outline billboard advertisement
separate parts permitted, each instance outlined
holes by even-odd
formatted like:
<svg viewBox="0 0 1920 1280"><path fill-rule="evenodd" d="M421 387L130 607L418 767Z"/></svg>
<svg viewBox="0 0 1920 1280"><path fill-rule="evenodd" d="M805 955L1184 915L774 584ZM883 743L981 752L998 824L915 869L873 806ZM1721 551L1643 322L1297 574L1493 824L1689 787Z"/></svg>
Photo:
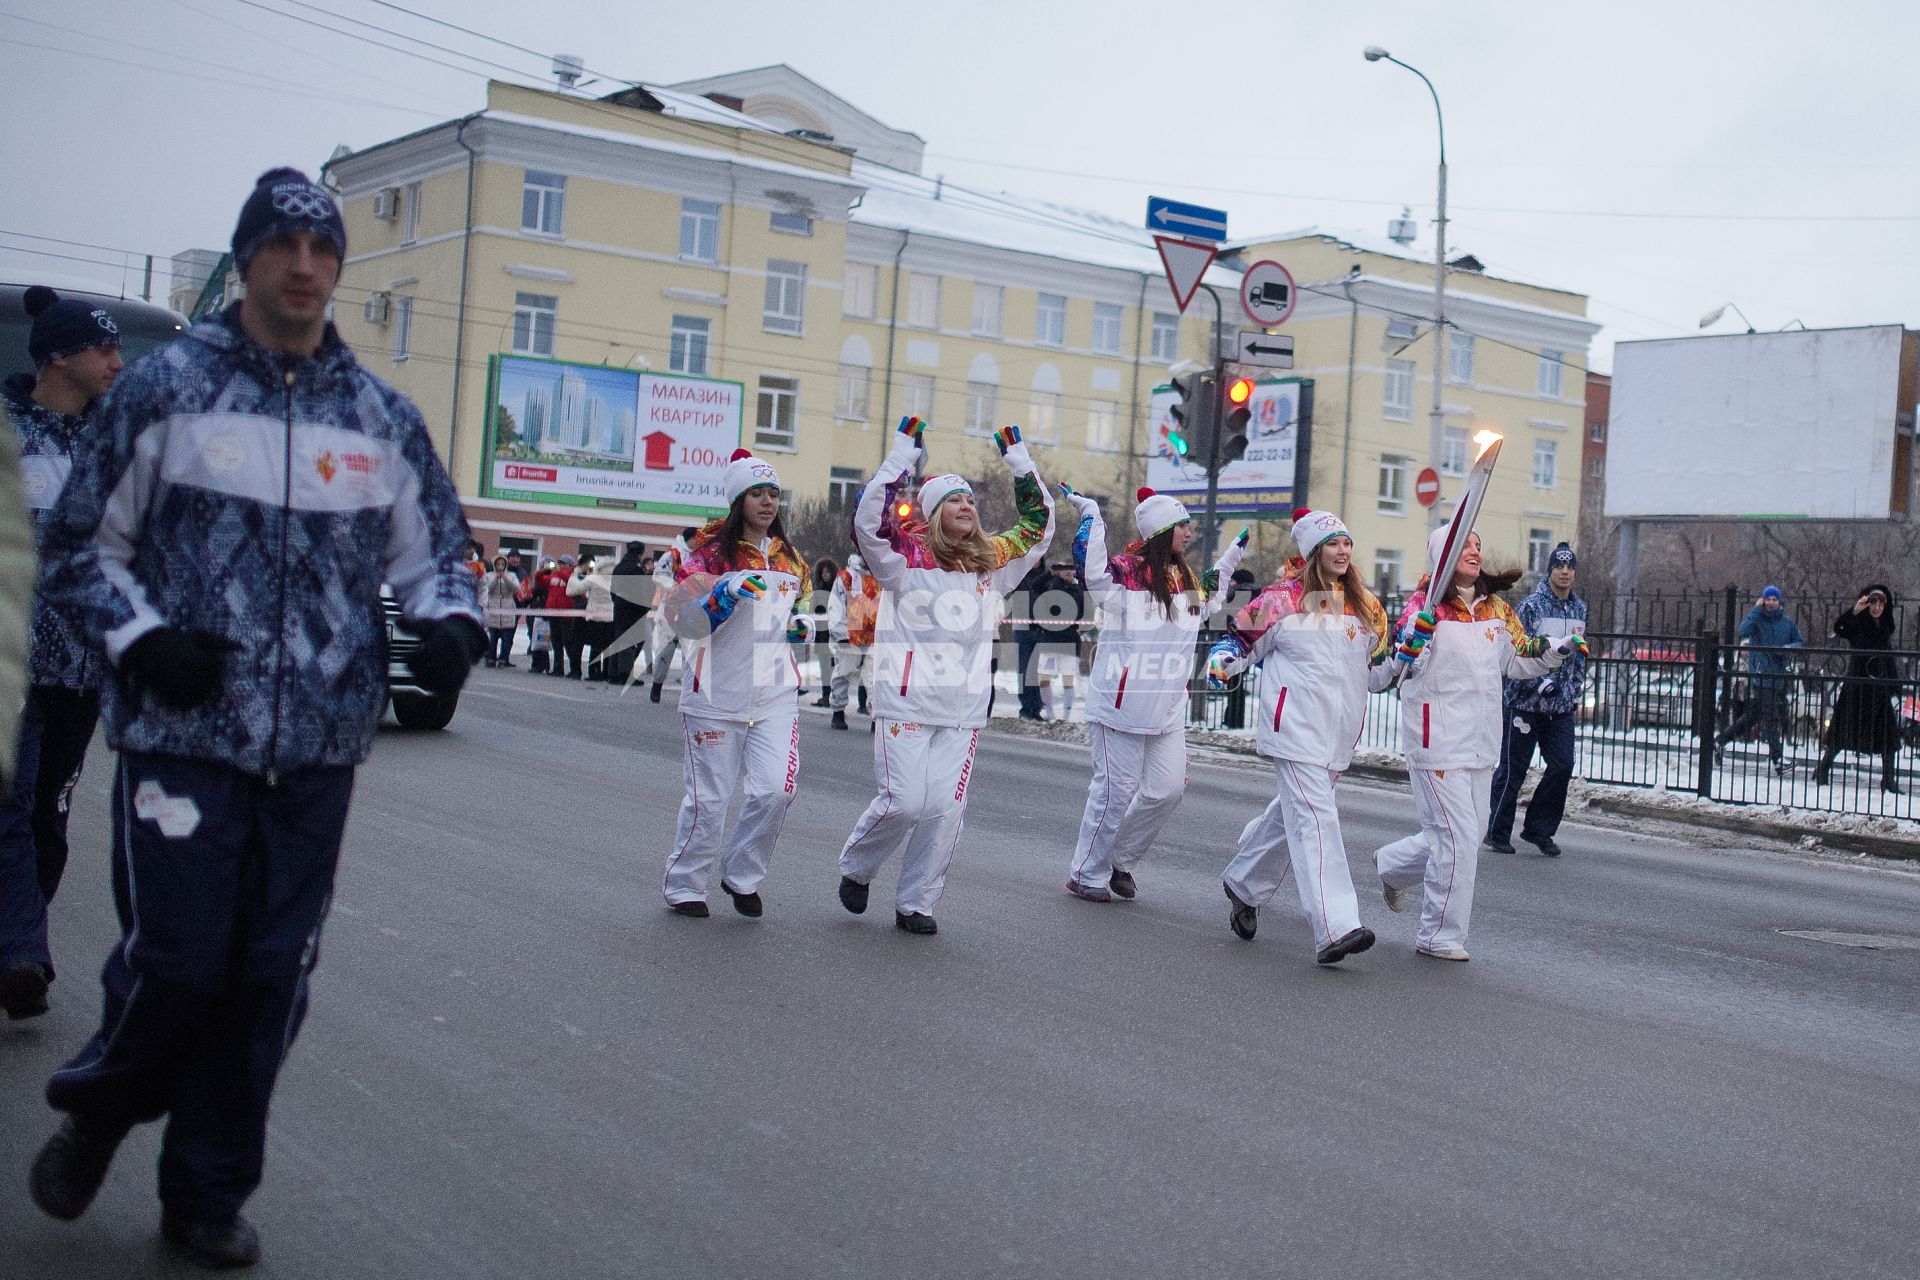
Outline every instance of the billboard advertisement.
<svg viewBox="0 0 1920 1280"><path fill-rule="evenodd" d="M745 391L741 383L682 375L628 370L511 355L495 355L490 362L488 429L480 488L482 497L581 507L702 515L723 511L722 472L741 439Z"/></svg>
<svg viewBox="0 0 1920 1280"><path fill-rule="evenodd" d="M1899 325L1622 342L1616 345L1607 446L1605 516L1612 518L1820 519L1883 520L1907 510L1910 452L1901 387L1903 366L1914 363L1914 343Z"/></svg>
<svg viewBox="0 0 1920 1280"><path fill-rule="evenodd" d="M1248 403L1251 414L1247 454L1221 471L1216 511L1255 517L1290 518L1292 512L1303 388L1312 385L1308 379L1286 378L1259 380ZM1193 508L1204 504L1207 482L1205 470L1199 459L1180 460L1168 442L1173 426L1170 410L1179 400L1171 385L1155 386L1151 400L1146 484L1158 492L1170 494Z"/></svg>

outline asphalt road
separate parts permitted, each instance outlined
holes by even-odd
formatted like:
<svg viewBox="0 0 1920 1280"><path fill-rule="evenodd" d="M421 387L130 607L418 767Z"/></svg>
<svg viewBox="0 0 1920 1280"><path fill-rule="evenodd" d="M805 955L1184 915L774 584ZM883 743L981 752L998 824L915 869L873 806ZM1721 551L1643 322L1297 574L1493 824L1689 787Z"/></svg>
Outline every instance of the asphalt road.
<svg viewBox="0 0 1920 1280"><path fill-rule="evenodd" d="M1335 970L1318 969L1295 901L1277 897L1251 946L1230 935L1218 879L1241 825L1272 793L1257 764L1195 760L1185 804L1141 871L1136 904L1089 905L1062 888L1088 772L1084 747L983 734L968 822L932 940L892 928L890 867L860 919L837 906L835 856L872 789L870 741L805 713L801 785L757 920L671 916L657 891L681 789L679 718L671 706L513 672L480 672L447 733L384 734L361 777L311 1015L276 1095L266 1182L248 1210L265 1237L265 1277L1287 1276L1910 1277L1920 1274L1912 1198L1920 1182L1920 949L1863 950L1784 934L1783 929L1920 938L1920 874L1568 825L1563 859L1485 857L1467 966L1415 957L1412 918L1385 911L1367 858L1414 823L1405 789L1345 783L1342 799L1363 915L1382 944ZM0 1024L0 1278L169 1275L156 1239L155 1125L130 1137L94 1209L76 1225L42 1218L24 1194L25 1169L54 1120L39 1096L45 1076L91 1030L98 965L114 935L104 852L110 759L97 751L76 802L74 861L55 907L55 1012L30 1024Z"/></svg>

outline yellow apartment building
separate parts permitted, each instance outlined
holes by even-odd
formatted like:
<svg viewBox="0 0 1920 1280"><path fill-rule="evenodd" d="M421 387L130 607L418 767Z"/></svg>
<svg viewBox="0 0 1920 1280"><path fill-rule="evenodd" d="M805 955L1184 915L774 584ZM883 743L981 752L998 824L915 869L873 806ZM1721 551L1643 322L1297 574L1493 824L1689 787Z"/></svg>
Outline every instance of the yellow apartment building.
<svg viewBox="0 0 1920 1280"><path fill-rule="evenodd" d="M490 83L483 111L336 158L327 168L343 199L351 248L335 312L343 337L422 407L483 543L552 554L639 537L655 543L719 510L711 481L735 442L772 458L795 499L843 508L886 450L893 420L911 412L930 419L929 467L989 475L998 465L988 437L998 424L1020 423L1045 477L1117 499L1110 517L1124 524L1154 441L1154 393L1175 361L1209 356L1214 312L1204 295L1181 317L1147 231L1100 215L952 186L919 174L922 145L782 65L669 87L634 88L604 99ZM1315 231L1236 244L1206 276L1225 298L1225 340L1251 321L1234 314L1241 271L1264 257L1283 261L1301 287L1292 317L1297 369L1316 386L1308 500L1342 510L1376 579L1395 587L1417 578L1426 526L1411 490L1426 455L1432 268L1404 245ZM1579 295L1493 278L1467 264L1449 274L1448 463L1482 425L1506 435L1503 469L1480 523L1496 562L1541 556L1577 522L1580 411L1590 324ZM1283 549L1285 519L1263 526L1256 548L1271 564Z"/></svg>

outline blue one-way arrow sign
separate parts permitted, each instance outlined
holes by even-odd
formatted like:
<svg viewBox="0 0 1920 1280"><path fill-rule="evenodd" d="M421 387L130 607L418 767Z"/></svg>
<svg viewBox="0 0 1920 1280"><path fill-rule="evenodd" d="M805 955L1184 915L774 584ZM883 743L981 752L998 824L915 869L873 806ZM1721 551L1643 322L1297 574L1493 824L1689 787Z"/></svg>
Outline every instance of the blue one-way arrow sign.
<svg viewBox="0 0 1920 1280"><path fill-rule="evenodd" d="M1149 230L1190 239L1223 242L1227 237L1227 215L1225 211L1178 202L1158 197L1149 197L1145 224Z"/></svg>

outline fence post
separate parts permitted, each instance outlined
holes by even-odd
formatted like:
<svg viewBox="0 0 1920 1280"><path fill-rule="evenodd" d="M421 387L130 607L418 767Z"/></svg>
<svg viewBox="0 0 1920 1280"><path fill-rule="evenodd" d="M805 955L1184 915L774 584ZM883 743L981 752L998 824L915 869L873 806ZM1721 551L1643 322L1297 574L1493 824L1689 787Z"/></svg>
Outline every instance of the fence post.
<svg viewBox="0 0 1920 1280"><path fill-rule="evenodd" d="M1725 590L1723 623L1719 636L1723 643L1732 645L1737 634L1738 620L1738 587L1730 582Z"/></svg>
<svg viewBox="0 0 1920 1280"><path fill-rule="evenodd" d="M1703 628L1697 647L1693 681L1695 699L1693 711L1693 725L1698 741L1696 791L1701 798L1712 799L1719 666L1718 657L1719 639L1711 629Z"/></svg>

